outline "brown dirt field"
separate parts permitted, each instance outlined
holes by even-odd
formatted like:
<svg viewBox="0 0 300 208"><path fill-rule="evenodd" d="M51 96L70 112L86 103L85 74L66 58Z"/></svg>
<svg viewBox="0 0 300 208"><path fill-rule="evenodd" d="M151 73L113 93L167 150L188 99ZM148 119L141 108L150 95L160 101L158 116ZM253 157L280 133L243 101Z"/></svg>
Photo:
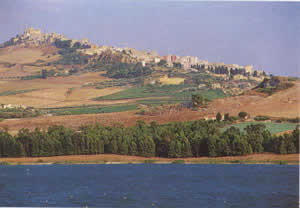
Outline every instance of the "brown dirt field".
<svg viewBox="0 0 300 208"><path fill-rule="evenodd" d="M11 47L7 48L1 49L0 56L0 62L4 62L15 63L21 64L32 63L39 59L44 60L48 60L46 56L44 56L44 54L42 50L38 48L32 48L14 47Z"/></svg>
<svg viewBox="0 0 300 208"><path fill-rule="evenodd" d="M296 117L300 115L300 81L297 81L294 87L279 92L267 97L263 97L258 95L246 95L214 100L208 107L207 112L210 112L211 114L215 114L218 112L225 113L229 113L236 116L239 112L244 111L249 113L253 117L257 115L267 115L273 117L285 117L292 118Z"/></svg>
<svg viewBox="0 0 300 208"><path fill-rule="evenodd" d="M166 163L170 163L175 160L183 160L187 163L209 163L213 162L220 163L230 163L234 161L241 161L245 163L277 163L280 161L286 161L291 164L299 164L299 154L293 154L283 155L268 153L262 154L255 154L243 156L233 156L210 158L211 157L188 158L167 158L149 157L151 158L135 156L120 155L110 154L88 155L83 155L61 156L46 157L14 158L0 158L0 162L5 161L11 163L37 163L42 161L44 163L65 162L67 161L76 163L99 163L103 162L130 163L142 163L146 160L153 160L157 162Z"/></svg>
<svg viewBox="0 0 300 208"><path fill-rule="evenodd" d="M290 134L295 130L286 130L288 131L284 131L276 134L278 136L283 136L285 134Z"/></svg>
<svg viewBox="0 0 300 208"><path fill-rule="evenodd" d="M40 79L28 80L0 80L0 92L24 90L27 89L40 89L37 91L29 92L21 94L5 96L0 96L0 103L9 104L21 104L38 108L43 107L58 107L79 105L88 104L101 104L104 102L94 101L90 99L92 98L102 96L114 93L123 90L122 88L116 88L118 87L103 89L98 89L91 87L84 87L84 86L94 82L101 82L110 79L103 76L99 73L91 72L92 73L87 73L76 76L70 76L65 78L59 77L53 78L49 78L45 80ZM75 89L69 94L67 94L67 91L72 88ZM124 103L125 101L120 102L116 101L115 103Z"/></svg>

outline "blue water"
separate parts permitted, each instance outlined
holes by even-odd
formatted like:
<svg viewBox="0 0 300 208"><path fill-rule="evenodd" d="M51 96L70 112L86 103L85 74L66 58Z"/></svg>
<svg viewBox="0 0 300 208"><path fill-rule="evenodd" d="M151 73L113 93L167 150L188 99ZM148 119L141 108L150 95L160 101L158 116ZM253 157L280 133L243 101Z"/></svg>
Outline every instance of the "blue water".
<svg viewBox="0 0 300 208"><path fill-rule="evenodd" d="M176 164L160 165L156 164L132 165L66 165L0 166L0 206L35 206L102 207L160 207L164 208L185 207L189 208L198 207L235 207L250 208L259 207L263 208L272 207L284 207L289 208L298 207L299 183L299 166L273 165L192 165Z"/></svg>

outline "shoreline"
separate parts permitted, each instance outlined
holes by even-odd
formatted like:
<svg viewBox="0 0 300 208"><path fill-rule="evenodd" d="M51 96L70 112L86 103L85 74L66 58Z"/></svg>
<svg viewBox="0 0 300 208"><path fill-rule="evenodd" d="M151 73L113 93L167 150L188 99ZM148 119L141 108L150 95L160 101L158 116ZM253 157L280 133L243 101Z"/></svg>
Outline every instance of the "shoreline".
<svg viewBox="0 0 300 208"><path fill-rule="evenodd" d="M86 155L76 155L62 156L40 157L33 157L11 158L0 158L0 165L45 165L68 164L105 164L109 165L122 164L270 164L293 165L299 165L299 154L288 154L284 155L269 153L264 153L260 154L255 154L240 156L210 157L206 157L174 158L144 157L136 156L120 155L110 154Z"/></svg>

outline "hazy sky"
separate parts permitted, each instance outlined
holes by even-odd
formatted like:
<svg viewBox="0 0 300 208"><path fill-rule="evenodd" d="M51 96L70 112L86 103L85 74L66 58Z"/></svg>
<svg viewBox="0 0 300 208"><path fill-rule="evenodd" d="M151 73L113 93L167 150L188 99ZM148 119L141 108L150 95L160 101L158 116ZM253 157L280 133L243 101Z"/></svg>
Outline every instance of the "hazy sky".
<svg viewBox="0 0 300 208"><path fill-rule="evenodd" d="M70 38L75 38L79 39L85 37L100 45L125 46L146 50L155 50L161 55L170 54L199 56L197 57L213 62L235 63L242 65L252 64L257 68L278 75L285 75L300 76L300 2L210 2L151 0L39 0L0 0L0 42L4 42L15 35L23 32L25 25L40 28L45 32L55 32L63 34Z"/></svg>

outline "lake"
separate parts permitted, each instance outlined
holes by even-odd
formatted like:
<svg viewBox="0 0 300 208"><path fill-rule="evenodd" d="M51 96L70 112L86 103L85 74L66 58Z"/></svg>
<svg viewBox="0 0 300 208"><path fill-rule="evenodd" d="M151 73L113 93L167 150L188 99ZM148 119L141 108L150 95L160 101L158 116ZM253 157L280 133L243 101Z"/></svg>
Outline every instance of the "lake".
<svg viewBox="0 0 300 208"><path fill-rule="evenodd" d="M86 207L160 207L164 208L185 207L189 208L198 207L239 207L248 208L260 207L264 208L271 207L285 207L289 208L298 207L299 183L299 166L289 165L231 165L155 164L148 164L104 165L34 165L0 166L0 206L33 206Z"/></svg>

